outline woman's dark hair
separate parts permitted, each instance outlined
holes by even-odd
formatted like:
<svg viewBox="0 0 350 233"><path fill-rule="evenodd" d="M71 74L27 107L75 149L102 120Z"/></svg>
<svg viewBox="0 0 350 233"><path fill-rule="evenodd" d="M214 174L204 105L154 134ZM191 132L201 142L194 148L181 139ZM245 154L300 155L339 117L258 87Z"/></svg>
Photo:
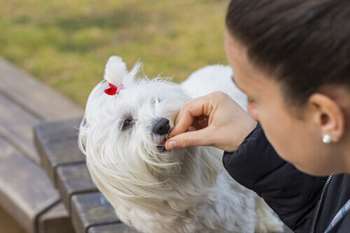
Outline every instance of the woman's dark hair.
<svg viewBox="0 0 350 233"><path fill-rule="evenodd" d="M304 103L310 95L324 85L330 84L350 86L350 0L231 0L226 17L226 25L229 33L247 47L250 60L261 68L273 73L272 77L281 82L289 95L299 102Z"/></svg>

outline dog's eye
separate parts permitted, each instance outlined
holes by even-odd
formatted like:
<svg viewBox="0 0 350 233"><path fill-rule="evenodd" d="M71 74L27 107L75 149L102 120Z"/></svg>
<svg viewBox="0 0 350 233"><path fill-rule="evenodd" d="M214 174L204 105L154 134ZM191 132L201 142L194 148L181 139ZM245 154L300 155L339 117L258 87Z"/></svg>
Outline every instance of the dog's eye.
<svg viewBox="0 0 350 233"><path fill-rule="evenodd" d="M152 100L152 104L157 104L161 102L161 98L157 97L158 98L153 98Z"/></svg>
<svg viewBox="0 0 350 233"><path fill-rule="evenodd" d="M132 127L134 123L134 121L132 117L131 116L127 116L129 117L125 118L121 125L121 130L123 131L128 129Z"/></svg>

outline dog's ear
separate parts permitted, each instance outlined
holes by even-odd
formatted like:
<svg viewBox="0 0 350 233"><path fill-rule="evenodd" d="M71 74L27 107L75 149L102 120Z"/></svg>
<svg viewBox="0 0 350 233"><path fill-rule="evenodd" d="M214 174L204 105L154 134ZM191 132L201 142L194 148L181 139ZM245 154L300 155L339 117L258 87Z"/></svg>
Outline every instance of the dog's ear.
<svg viewBox="0 0 350 233"><path fill-rule="evenodd" d="M142 79L146 77L145 76L142 69L142 63L140 62L139 62L135 63L135 64L131 70L129 74L130 74L132 80Z"/></svg>
<svg viewBox="0 0 350 233"><path fill-rule="evenodd" d="M120 57L116 56L111 56L107 62L105 67L104 78L106 80L110 83L115 84L113 85L119 86L122 84L125 77L128 76L128 72L126 64L123 61Z"/></svg>

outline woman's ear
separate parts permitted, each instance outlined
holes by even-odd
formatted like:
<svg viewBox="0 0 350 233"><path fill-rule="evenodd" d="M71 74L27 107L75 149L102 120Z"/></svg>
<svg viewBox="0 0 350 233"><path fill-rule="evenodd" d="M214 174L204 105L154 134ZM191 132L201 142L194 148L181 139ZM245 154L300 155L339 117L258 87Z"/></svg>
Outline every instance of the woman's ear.
<svg viewBox="0 0 350 233"><path fill-rule="evenodd" d="M311 107L312 111L312 119L315 124L319 127L321 133L320 138L322 138L326 135L329 135L331 142L339 142L344 135L345 127L345 114L342 110L341 106L335 100L324 94L316 93L311 95L308 102Z"/></svg>

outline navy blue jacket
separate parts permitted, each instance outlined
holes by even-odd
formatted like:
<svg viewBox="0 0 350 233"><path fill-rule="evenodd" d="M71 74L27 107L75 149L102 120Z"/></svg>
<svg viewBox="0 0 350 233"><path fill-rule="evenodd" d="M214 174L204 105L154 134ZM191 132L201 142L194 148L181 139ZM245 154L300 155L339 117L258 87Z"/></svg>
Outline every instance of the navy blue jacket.
<svg viewBox="0 0 350 233"><path fill-rule="evenodd" d="M326 228L336 213L345 203L350 197L350 175L339 175L331 177L315 177L307 175L299 171L289 163L281 159L266 138L263 131L259 125L250 134L235 152L224 152L223 162L226 169L233 178L241 184L254 191L265 200L272 209L277 213L284 223L297 233L323 233ZM350 214L349 213L331 233L350 233Z"/></svg>

